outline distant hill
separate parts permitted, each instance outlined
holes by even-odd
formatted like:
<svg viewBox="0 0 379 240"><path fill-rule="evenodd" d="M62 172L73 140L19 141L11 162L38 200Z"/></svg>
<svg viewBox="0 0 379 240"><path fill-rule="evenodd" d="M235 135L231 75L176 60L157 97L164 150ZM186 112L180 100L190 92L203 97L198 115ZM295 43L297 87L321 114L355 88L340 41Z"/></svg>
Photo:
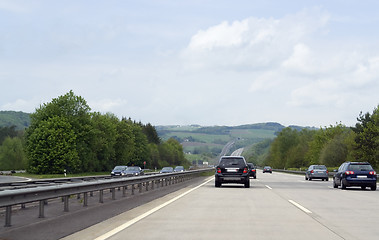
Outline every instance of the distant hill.
<svg viewBox="0 0 379 240"><path fill-rule="evenodd" d="M279 123L273 122L268 122L264 123L260 123L235 126L220 126L180 125L155 126L159 136L162 140L166 140L170 138L174 138L180 142L182 146L187 158L191 160L203 160L212 162L217 155L221 153L224 146L228 143L228 144L232 143L229 154L235 150L243 147L247 152L253 146L261 143L265 143L265 149L268 149L270 141L275 138L280 131L286 127ZM309 127L291 126L290 127L299 131L304 128L313 129Z"/></svg>
<svg viewBox="0 0 379 240"><path fill-rule="evenodd" d="M29 127L30 123L30 118L29 113L25 113L20 111L19 112L13 111L0 111L0 127L6 127L15 126L17 127L15 128L20 130Z"/></svg>

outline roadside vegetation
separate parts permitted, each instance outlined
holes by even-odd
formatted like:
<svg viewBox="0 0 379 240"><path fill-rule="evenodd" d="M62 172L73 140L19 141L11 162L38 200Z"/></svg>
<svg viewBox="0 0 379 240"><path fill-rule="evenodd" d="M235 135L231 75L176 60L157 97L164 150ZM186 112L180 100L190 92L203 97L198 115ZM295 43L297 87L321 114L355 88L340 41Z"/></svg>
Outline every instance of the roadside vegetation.
<svg viewBox="0 0 379 240"><path fill-rule="evenodd" d="M203 127L198 125L182 126L154 126L137 122L125 117L120 119L111 113L104 114L92 112L84 99L70 92L40 106L35 112L27 115L17 112L3 111L0 117L5 116L6 125L0 125L0 171L26 169L28 173L47 176L61 176L66 169L67 174L100 173L108 173L115 165L135 165L153 170L168 166L184 165L187 170L190 165L197 165L207 161L210 165L216 164L223 147L228 143L233 142L228 154L239 148L244 148L242 155L249 161L259 166L268 165L279 169L305 169L312 164L324 164L331 170L336 168L345 161L369 161L377 170L379 166L379 105L370 113L360 113L354 127L348 127L341 123L322 128L292 126L286 127L278 123L260 123L232 127L224 126ZM18 125L11 125L12 118L21 118Z"/></svg>
<svg viewBox="0 0 379 240"><path fill-rule="evenodd" d="M300 131L295 129L287 128L283 129L273 141L270 146L267 156L264 161L264 165L269 165L274 168L283 169L300 168L304 169L313 164L320 164L325 165L331 169L335 169L346 161L368 161L374 168L378 169L379 165L379 106L370 114L361 112L354 127L348 127L340 123L335 125L315 130L303 129Z"/></svg>
<svg viewBox="0 0 379 240"><path fill-rule="evenodd" d="M134 165L153 169L168 166L182 165L188 167L189 163L184 156L182 147L179 142L171 138L165 141L160 140L154 127L150 124L143 124L124 117L121 120L111 113L103 114L96 112L90 112L90 108L84 99L71 91L66 94L40 106L34 113L30 114L30 126L24 130L17 130L13 127L0 127L0 170L27 169L28 173L39 174L62 174L65 169L67 173L104 172L109 172L115 165Z"/></svg>

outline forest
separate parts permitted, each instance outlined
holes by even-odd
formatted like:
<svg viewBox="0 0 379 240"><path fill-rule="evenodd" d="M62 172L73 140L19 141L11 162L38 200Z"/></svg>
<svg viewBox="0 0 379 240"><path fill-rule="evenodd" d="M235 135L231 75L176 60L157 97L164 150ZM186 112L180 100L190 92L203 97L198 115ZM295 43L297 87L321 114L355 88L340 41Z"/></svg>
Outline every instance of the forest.
<svg viewBox="0 0 379 240"><path fill-rule="evenodd" d="M0 128L0 170L27 169L29 173L42 174L48 174L61 173L65 170L70 173L110 171L115 165L134 165L152 169L168 166L183 165L188 167L190 163L185 159L181 144L172 138L162 142L152 124L144 124L125 118L119 119L111 113L103 114L92 111L85 100L71 91L64 95L54 98L51 102L41 105L34 113L30 114L30 126L23 130L18 130L13 126Z"/></svg>

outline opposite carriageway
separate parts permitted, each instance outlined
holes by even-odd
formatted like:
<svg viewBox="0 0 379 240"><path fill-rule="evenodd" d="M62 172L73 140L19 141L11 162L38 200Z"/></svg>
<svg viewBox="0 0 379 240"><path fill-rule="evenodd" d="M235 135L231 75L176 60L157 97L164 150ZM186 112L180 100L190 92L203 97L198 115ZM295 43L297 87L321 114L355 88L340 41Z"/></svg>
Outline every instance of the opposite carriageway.
<svg viewBox="0 0 379 240"><path fill-rule="evenodd" d="M37 203L39 207L39 211L38 218L45 218L45 206L48 200L57 199L62 199L63 205L63 212L69 212L69 201L70 197L76 195L78 199L83 195L82 202L85 208L88 204L89 197L98 196L99 203L103 203L104 199L104 192L110 192L112 201L116 199L116 190L122 191L122 197L125 197L128 191L133 196L137 190L140 194L143 190L147 191L160 188L189 180L199 176L205 173L215 171L212 169L202 169L177 173L159 174L124 178L92 177L47 181L37 181L25 183L3 184L0 187L0 208L5 208L5 227L10 227L12 218L12 208L19 206L24 209L27 203Z"/></svg>

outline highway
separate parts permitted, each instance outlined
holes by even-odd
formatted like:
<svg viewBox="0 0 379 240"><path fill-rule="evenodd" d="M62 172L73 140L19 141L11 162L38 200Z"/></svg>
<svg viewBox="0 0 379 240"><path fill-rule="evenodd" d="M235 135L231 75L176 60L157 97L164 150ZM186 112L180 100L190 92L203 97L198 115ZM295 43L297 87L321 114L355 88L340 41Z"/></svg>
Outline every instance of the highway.
<svg viewBox="0 0 379 240"><path fill-rule="evenodd" d="M317 180L305 181L304 176L279 173L270 174L259 171L256 179L251 179L251 188L245 188L241 185L226 184L219 188L214 188L214 178L210 177L201 184L189 186L180 190L135 208L64 238L64 240L79 239L114 240L121 239L226 239L286 239L290 240L299 239L378 239L379 233L379 191L361 190L360 188L334 189L331 181L326 182Z"/></svg>

